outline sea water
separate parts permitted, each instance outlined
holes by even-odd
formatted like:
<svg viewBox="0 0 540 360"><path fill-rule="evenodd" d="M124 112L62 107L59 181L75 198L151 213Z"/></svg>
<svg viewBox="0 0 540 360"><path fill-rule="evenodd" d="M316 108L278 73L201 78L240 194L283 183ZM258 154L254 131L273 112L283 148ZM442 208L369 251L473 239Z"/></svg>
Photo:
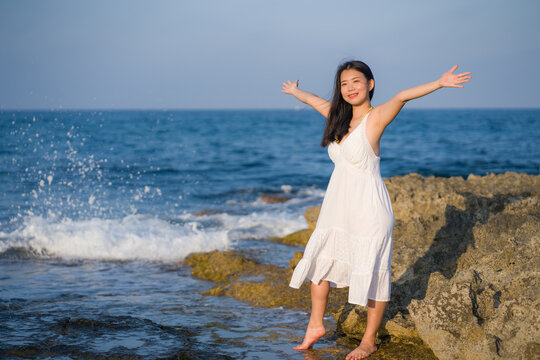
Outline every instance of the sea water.
<svg viewBox="0 0 540 360"><path fill-rule="evenodd" d="M295 310L255 308L233 299L200 295L214 284L191 277L190 268L180 263L189 253L237 248L250 251L258 261L286 267L297 248L264 241L307 227L302 213L310 206L321 204L333 165L320 143L325 120L315 111L163 111L1 111L0 119L0 354L40 354L41 358L113 356L153 358L183 354L210 354L216 358L295 359L304 357L291 349L302 337L307 314ZM540 173L540 110L404 110L387 129L381 143L381 169L383 178L416 172L424 176L462 176L513 171L535 174ZM263 193L288 197L288 202L269 204L260 200Z"/></svg>

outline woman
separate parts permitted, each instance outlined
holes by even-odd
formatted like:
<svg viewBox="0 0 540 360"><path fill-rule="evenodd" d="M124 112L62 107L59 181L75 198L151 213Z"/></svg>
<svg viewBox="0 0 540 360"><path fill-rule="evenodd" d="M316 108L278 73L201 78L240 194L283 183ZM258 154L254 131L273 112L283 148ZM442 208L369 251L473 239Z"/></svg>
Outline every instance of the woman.
<svg viewBox="0 0 540 360"><path fill-rule="evenodd" d="M303 342L293 349L302 350L312 347L325 332L323 319L330 287L349 287L349 302L368 307L367 327L360 345L347 355L347 360L366 358L377 350L375 337L382 320L386 305L390 298L391 277L390 270L394 217L388 193L380 174L379 143L385 129L394 119L407 101L421 97L443 87L464 87L460 84L470 81L470 73L452 74L457 68L457 64L442 75L438 80L401 91L386 103L375 107L370 106L375 84L373 75L369 67L361 61L349 61L339 66L336 74L334 94L331 103L298 88L298 80L283 82L282 92L293 95L299 100L311 106L327 119L321 146L328 146L328 153L335 165L321 208L316 227L309 240L302 258L295 269L290 282L290 287L299 288L304 280L311 280L312 311Z"/></svg>

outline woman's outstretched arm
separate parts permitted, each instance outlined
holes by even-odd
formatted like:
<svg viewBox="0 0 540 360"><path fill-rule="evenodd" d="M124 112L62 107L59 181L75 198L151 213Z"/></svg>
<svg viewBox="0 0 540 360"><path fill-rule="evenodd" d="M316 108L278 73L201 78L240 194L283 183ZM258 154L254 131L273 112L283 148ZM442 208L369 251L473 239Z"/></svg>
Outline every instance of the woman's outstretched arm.
<svg viewBox="0 0 540 360"><path fill-rule="evenodd" d="M374 110L377 114L377 123L382 135L382 131L391 123L405 104L409 101L426 95L441 88L446 87L463 88L462 84L469 81L471 72L467 72L458 74L452 74L458 68L457 64L448 71L443 74L438 80L428 83L416 86L402 91L397 94L389 101L375 108Z"/></svg>
<svg viewBox="0 0 540 360"><path fill-rule="evenodd" d="M282 83L282 92L286 94L290 94L297 98L300 101L312 107L320 113L326 118L328 118L330 109L330 102L313 94L306 91L300 90L298 87L298 79L294 82L288 81Z"/></svg>

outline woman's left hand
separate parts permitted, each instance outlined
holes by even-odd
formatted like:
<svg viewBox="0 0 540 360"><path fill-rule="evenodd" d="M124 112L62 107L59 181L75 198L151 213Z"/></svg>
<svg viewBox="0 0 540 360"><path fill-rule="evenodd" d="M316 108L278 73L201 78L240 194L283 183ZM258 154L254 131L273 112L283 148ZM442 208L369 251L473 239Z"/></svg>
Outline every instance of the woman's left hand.
<svg viewBox="0 0 540 360"><path fill-rule="evenodd" d="M472 72L468 72L457 74L452 74L458 67L458 65L454 65L451 69L443 74L439 80L439 84L443 87L448 87L463 88L462 83L468 82L473 77L469 76Z"/></svg>

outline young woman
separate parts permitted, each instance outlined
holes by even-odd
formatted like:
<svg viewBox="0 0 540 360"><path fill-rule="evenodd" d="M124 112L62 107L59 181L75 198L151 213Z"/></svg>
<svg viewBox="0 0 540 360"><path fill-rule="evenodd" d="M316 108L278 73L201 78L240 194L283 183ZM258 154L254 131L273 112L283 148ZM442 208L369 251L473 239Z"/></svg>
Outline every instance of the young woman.
<svg viewBox="0 0 540 360"><path fill-rule="evenodd" d="M298 80L283 82L282 91L313 107L327 119L321 146L328 147L329 156L335 164L321 208L316 227L309 240L303 256L294 271L290 283L292 288L299 288L305 280L310 280L312 311L303 342L293 349L302 350L312 347L325 332L323 319L330 287L349 287L348 302L368 307L367 327L360 345L347 355L347 360L366 358L377 350L375 337L382 320L386 305L390 298L391 277L390 270L394 216L387 190L380 174L380 140L386 128L394 119L407 101L421 97L443 87L460 87L471 78L470 72L454 74L457 64L442 75L438 80L401 91L386 103L375 107L370 106L375 84L373 75L369 67L361 61L349 61L339 66L336 73L334 94L331 102L298 88Z"/></svg>

